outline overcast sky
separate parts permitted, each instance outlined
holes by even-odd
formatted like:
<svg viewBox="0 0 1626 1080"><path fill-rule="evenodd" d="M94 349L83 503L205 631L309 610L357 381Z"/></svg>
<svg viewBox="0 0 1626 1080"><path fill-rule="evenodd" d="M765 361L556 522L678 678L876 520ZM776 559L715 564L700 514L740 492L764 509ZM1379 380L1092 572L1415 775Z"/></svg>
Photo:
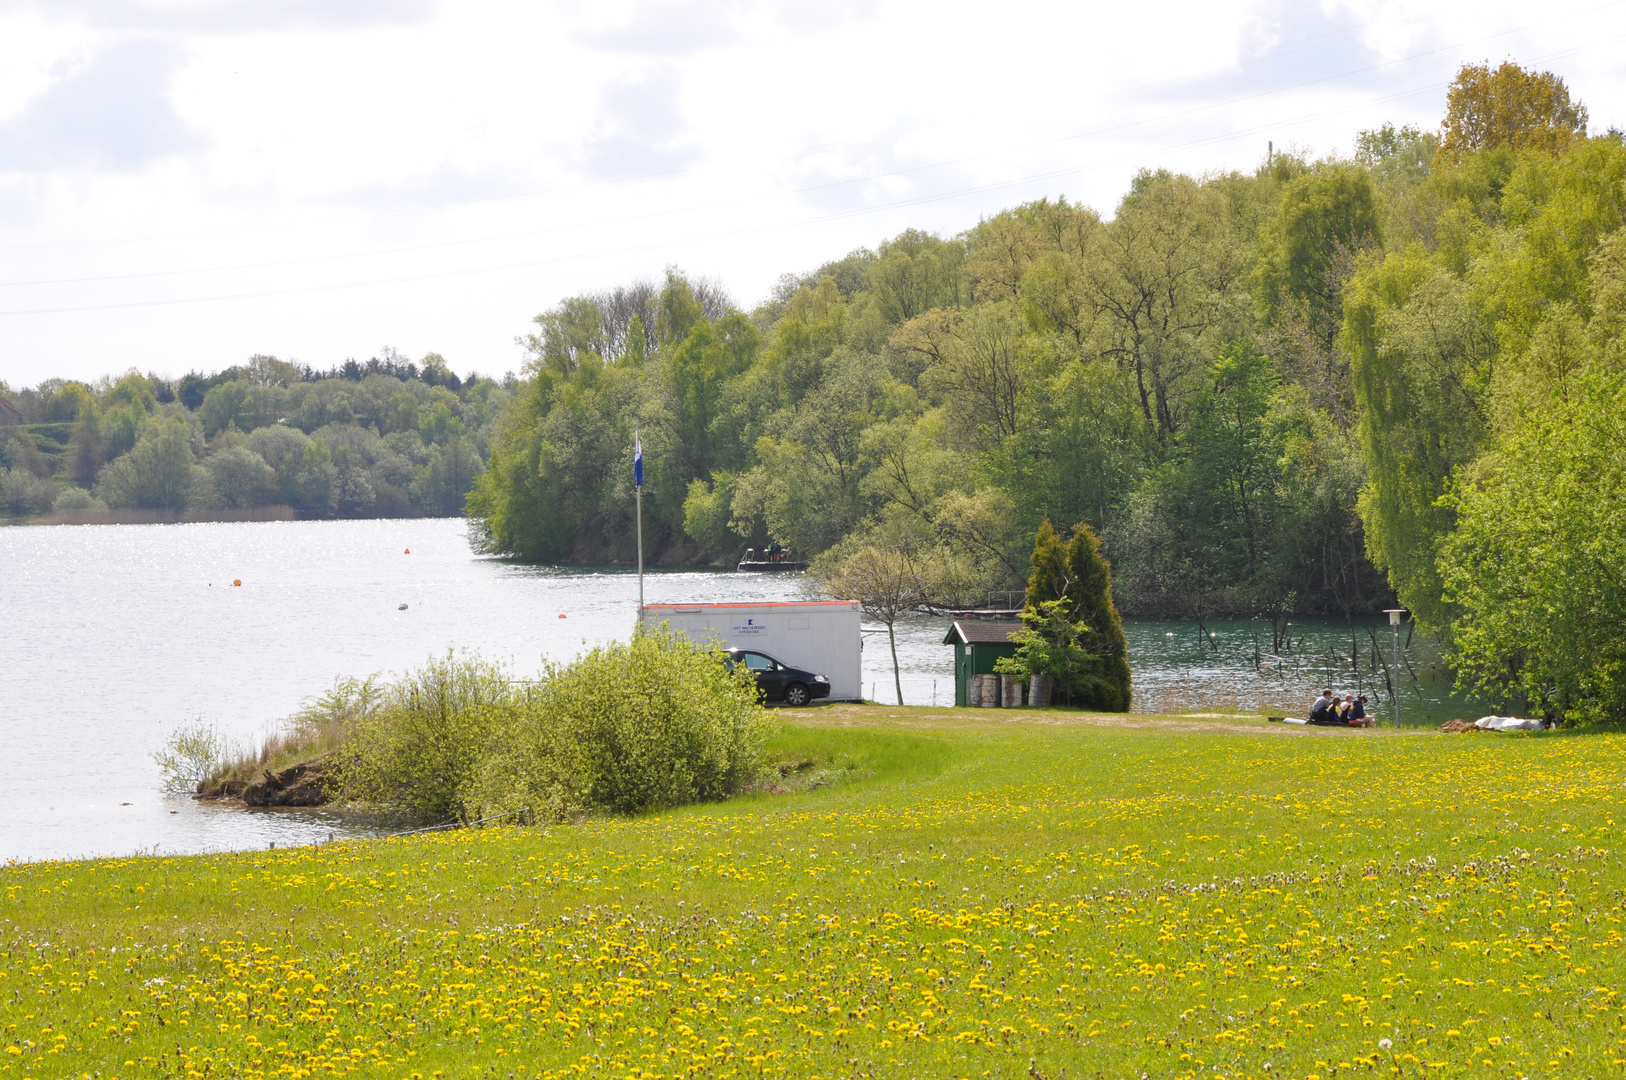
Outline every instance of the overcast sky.
<svg viewBox="0 0 1626 1080"><path fill-rule="evenodd" d="M410 0L0 0L0 378L17 388L54 376L90 379L134 367L167 375L216 370L264 352L325 367L393 347L414 358L437 350L458 373L517 370L527 320L570 294L658 276L668 264L718 280L746 308L764 298L782 272L801 272L913 226L951 235L1004 207L1039 196L1068 196L1109 214L1139 167L1197 172L1254 168L1270 140L1318 155L1350 149L1358 131L1387 121L1437 127L1447 85L1462 62L1509 59L1558 72L1590 109L1594 131L1626 122L1626 3L1167 2L1121 4L854 0L738 2Z"/></svg>

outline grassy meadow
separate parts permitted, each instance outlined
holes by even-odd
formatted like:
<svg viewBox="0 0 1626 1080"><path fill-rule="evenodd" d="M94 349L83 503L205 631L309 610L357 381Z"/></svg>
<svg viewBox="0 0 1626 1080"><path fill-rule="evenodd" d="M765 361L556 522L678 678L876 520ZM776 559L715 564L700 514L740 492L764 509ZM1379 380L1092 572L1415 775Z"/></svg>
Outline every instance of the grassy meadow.
<svg viewBox="0 0 1626 1080"><path fill-rule="evenodd" d="M1388 1075L1618 1075L1625 1061L1622 871L1614 819L1624 778L1621 735L1465 736L1291 730L1249 719L1161 719L840 706L786 715L773 750L784 769L778 792L648 816L551 827L490 829L252 853L29 864L0 868L0 1077L729 1077L1329 1077L1356 1069Z"/></svg>

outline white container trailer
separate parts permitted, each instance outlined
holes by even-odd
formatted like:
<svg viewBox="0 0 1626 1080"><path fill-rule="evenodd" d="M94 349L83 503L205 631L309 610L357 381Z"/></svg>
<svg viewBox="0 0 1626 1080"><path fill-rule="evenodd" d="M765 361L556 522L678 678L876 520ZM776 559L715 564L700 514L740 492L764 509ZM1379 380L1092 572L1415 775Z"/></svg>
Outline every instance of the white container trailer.
<svg viewBox="0 0 1626 1080"><path fill-rule="evenodd" d="M861 615L858 601L770 602L730 604L658 604L645 606L645 624L653 628L664 623L700 644L715 639L725 648L758 649L785 664L826 675L831 684L830 700L861 701Z"/></svg>

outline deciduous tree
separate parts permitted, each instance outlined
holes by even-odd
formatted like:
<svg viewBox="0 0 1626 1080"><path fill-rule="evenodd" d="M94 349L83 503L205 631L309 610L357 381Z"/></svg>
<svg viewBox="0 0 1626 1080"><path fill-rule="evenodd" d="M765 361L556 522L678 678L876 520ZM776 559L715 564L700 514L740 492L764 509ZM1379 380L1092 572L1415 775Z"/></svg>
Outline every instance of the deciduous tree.
<svg viewBox="0 0 1626 1080"><path fill-rule="evenodd" d="M1509 60L1492 69L1487 63L1463 65L1447 94L1447 107L1437 159L1444 166L1456 165L1475 151L1498 146L1558 153L1586 135L1588 113L1584 104L1572 100L1564 80L1551 72L1528 70Z"/></svg>

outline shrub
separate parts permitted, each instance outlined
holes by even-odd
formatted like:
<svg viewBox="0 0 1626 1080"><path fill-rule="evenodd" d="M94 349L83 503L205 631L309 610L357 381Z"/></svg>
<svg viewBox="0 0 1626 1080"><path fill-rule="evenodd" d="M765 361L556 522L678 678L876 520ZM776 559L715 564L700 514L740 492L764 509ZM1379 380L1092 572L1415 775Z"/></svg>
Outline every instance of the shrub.
<svg viewBox="0 0 1626 1080"><path fill-rule="evenodd" d="M253 782L266 772L276 773L292 765L334 757L332 767L338 772L353 751L352 745L359 726L381 706L387 694L375 675L365 679L339 678L327 692L307 700L275 731L264 738L257 750L248 745L220 758L199 789L206 794L219 794L229 781Z"/></svg>
<svg viewBox="0 0 1626 1080"><path fill-rule="evenodd" d="M760 773L768 725L749 672L729 669L720 651L695 645L684 636L663 631L637 633L630 642L599 646L568 665L549 664L542 682L524 694L495 740L492 752L480 769L475 796L486 813L521 810L551 816L592 808L629 812L725 798L746 788Z"/></svg>
<svg viewBox="0 0 1626 1080"><path fill-rule="evenodd" d="M1038 609L1027 607L1021 613L1023 628L1010 638L1019 644L1014 655L997 658L994 669L996 673L1024 676L1049 675L1056 679L1056 685L1069 688L1091 688L1100 657L1087 652L1079 643L1090 632L1090 628L1070 618L1071 601L1064 598L1039 602Z"/></svg>
<svg viewBox="0 0 1626 1080"><path fill-rule="evenodd" d="M222 762L234 750L215 727L197 720L174 731L162 749L153 755L160 770L163 788L167 794L183 794L195 791L218 770Z"/></svg>
<svg viewBox="0 0 1626 1080"><path fill-rule="evenodd" d="M21 514L48 510L58 496L59 489L52 480L39 477L26 469L20 468L0 468L0 510Z"/></svg>
<svg viewBox="0 0 1626 1080"><path fill-rule="evenodd" d="M92 495L88 490L76 487L69 487L63 489L55 500L53 508L58 513L73 511L106 510L106 504Z"/></svg>
<svg viewBox="0 0 1626 1080"><path fill-rule="evenodd" d="M353 712L354 733L335 775L348 797L403 811L426 821L473 820L466 799L477 767L493 733L506 719L514 705L514 687L500 665L448 652L389 687L377 708L368 701Z"/></svg>

